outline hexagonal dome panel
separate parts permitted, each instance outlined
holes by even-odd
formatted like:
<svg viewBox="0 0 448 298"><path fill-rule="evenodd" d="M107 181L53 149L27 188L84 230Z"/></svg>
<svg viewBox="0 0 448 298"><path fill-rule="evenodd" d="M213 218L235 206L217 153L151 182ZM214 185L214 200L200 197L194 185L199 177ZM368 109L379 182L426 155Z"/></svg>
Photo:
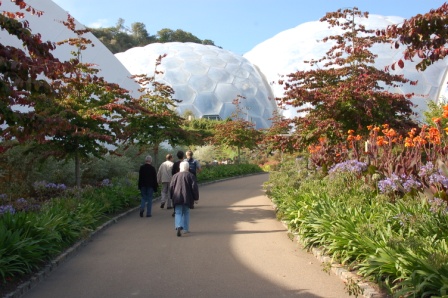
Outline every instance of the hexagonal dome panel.
<svg viewBox="0 0 448 298"><path fill-rule="evenodd" d="M273 112L277 109L272 91L265 78L253 64L241 56L214 46L191 43L184 43L174 42L162 44L150 44L144 47L133 48L115 55L132 74L137 74L133 70L145 70L145 74L150 76L154 74L155 61L159 55L167 54L159 67L164 73L155 78L161 80L173 88L175 92L173 98L183 100L178 106L178 112L182 114L187 110L191 110L197 118L206 115L219 115L221 119L229 118L235 109L231 102L239 95L246 97L241 103L241 107L249 111L248 119L254 119L257 128L266 128L270 126L270 122ZM225 104L226 108L222 108Z"/></svg>

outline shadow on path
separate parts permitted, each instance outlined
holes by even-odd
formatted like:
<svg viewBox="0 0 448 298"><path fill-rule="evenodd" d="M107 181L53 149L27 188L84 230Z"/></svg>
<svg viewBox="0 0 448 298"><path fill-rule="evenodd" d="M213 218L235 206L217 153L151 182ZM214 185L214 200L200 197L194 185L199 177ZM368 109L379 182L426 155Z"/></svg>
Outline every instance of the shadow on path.
<svg viewBox="0 0 448 298"><path fill-rule="evenodd" d="M277 220L271 203L262 190L262 183L268 179L267 173L200 186L200 202L191 212L191 233L176 238L172 210L160 209L157 202L153 207L153 218L140 218L137 210L131 213L92 238L90 242L52 272L45 280L26 293L24 297L84 297L240 297L350 297L345 291L343 282L337 276L326 274L312 254L306 252L288 238L286 228Z"/></svg>

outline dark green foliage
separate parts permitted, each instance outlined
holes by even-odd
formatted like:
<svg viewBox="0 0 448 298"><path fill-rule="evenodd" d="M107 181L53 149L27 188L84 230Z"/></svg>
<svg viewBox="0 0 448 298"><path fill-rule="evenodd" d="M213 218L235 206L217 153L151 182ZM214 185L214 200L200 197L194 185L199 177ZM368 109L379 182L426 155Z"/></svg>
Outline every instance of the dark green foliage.
<svg viewBox="0 0 448 298"><path fill-rule="evenodd" d="M259 173L264 171L257 165L251 164L234 164L230 165L214 165L203 167L203 169L198 175L198 181L201 182L215 180L222 178L234 177L237 176L254 173Z"/></svg>
<svg viewBox="0 0 448 298"><path fill-rule="evenodd" d="M14 214L6 213L0 215L0 275L3 283L8 278L12 278L30 273L41 266L56 255L85 236L97 227L111 215L123 210L128 209L137 205L138 192L135 177L127 179L113 181L111 185L100 187L90 187L78 192L72 192L64 197L57 198L47 201L38 212L18 212Z"/></svg>
<svg viewBox="0 0 448 298"><path fill-rule="evenodd" d="M202 40L191 33L180 30L182 29L173 30L166 28L159 30L156 35L151 35L147 32L145 24L138 22L131 24L131 29L124 26L124 19L119 19L115 27L97 28L88 28L113 54L123 52L131 48L144 46L153 43L182 42L190 42L208 45L214 45L214 41L207 39Z"/></svg>

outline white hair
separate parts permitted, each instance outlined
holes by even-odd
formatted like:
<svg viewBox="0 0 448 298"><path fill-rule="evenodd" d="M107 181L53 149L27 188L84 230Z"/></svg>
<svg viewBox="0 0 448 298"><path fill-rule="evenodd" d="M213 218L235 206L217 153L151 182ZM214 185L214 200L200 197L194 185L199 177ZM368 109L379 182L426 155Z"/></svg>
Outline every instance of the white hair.
<svg viewBox="0 0 448 298"><path fill-rule="evenodd" d="M147 163L151 163L152 161L152 157L149 155L147 155L145 159L145 160Z"/></svg>
<svg viewBox="0 0 448 298"><path fill-rule="evenodd" d="M186 161L182 161L184 162L181 162L179 166L180 168L180 172L184 172L189 171L189 163Z"/></svg>

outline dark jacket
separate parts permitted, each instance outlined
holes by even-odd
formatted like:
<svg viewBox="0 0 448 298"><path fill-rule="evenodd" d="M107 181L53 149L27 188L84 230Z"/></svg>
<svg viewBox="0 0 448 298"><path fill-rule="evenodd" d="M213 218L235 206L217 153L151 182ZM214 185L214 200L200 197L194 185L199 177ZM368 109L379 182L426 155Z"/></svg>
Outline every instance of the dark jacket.
<svg viewBox="0 0 448 298"><path fill-rule="evenodd" d="M138 189L140 189L143 187L152 187L156 192L158 188L157 175L155 168L150 164L145 163L140 167L139 174L138 185Z"/></svg>
<svg viewBox="0 0 448 298"><path fill-rule="evenodd" d="M195 176L189 172L179 172L173 176L170 185L170 191L171 197L173 201L174 206L179 205L186 205L190 207L190 208L194 208L194 201L199 200L199 193L197 181Z"/></svg>
<svg viewBox="0 0 448 298"><path fill-rule="evenodd" d="M175 162L174 163L172 169L172 175L174 175L180 171L180 164L182 161L183 160L179 160Z"/></svg>

